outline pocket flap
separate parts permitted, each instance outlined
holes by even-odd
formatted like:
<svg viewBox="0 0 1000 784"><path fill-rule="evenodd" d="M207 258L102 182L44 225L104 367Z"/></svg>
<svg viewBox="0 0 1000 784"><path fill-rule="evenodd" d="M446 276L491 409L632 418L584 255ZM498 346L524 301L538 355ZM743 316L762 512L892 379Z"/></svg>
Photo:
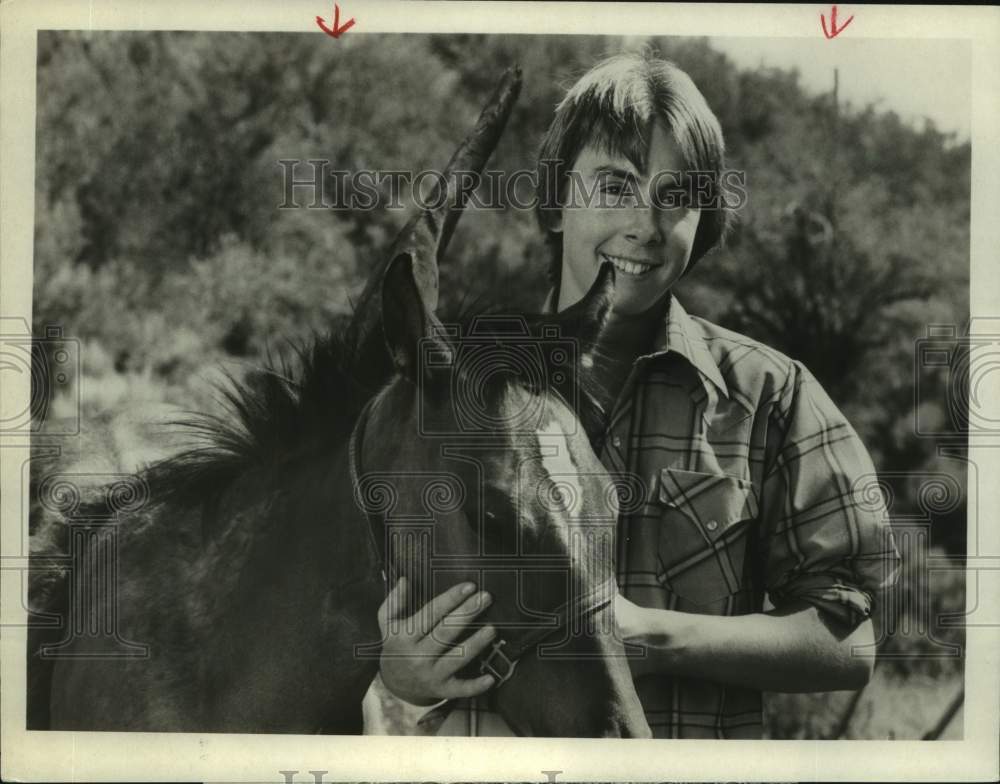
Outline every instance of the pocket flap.
<svg viewBox="0 0 1000 784"><path fill-rule="evenodd" d="M659 499L662 504L679 510L695 522L711 540L719 537L732 525L740 520L755 519L758 514L758 501L755 488L750 481L723 474L704 473L671 468L660 469L659 482Z"/></svg>

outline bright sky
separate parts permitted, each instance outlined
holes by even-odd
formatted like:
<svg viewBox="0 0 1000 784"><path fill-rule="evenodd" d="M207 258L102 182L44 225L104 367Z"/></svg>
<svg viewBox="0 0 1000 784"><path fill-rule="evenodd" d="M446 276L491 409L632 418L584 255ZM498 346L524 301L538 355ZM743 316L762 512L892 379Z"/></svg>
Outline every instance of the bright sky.
<svg viewBox="0 0 1000 784"><path fill-rule="evenodd" d="M712 46L728 55L736 64L743 67L772 66L799 69L801 86L814 93L829 92L833 87L833 68L839 68L839 97L858 109L873 101L882 109L894 111L904 119L922 128L923 118L930 117L940 131L957 132L959 141L969 140L971 118L970 42L958 40L904 40L839 38L828 41L821 36L806 38L710 38Z"/></svg>

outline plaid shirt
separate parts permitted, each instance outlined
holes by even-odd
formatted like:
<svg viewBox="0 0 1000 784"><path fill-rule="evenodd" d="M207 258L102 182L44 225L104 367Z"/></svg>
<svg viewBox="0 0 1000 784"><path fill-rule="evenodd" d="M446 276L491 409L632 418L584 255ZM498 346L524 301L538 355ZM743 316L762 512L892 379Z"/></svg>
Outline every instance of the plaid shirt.
<svg viewBox="0 0 1000 784"><path fill-rule="evenodd" d="M621 593L639 606L723 616L762 612L766 599L774 606L803 600L842 620L856 621L871 615L875 592L892 581L899 566L880 493L874 491L874 467L858 436L812 375L802 365L757 342L687 314L672 297L665 328L652 353L637 359L613 412L600 456L608 471L640 477L643 490L639 503L623 511L619 520L617 577ZM763 697L759 690L661 674L641 677L635 685L655 738L761 738ZM513 735L499 714L488 710L488 696L433 706L418 721L424 731L444 735Z"/></svg>

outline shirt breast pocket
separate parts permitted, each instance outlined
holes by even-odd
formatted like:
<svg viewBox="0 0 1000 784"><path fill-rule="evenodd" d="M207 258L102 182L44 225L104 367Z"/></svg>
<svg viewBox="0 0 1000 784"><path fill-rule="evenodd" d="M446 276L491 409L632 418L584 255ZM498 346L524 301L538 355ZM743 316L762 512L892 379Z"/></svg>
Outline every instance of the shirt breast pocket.
<svg viewBox="0 0 1000 784"><path fill-rule="evenodd" d="M692 605L703 606L714 604L746 588L745 568L748 549L752 555L752 537L758 512L757 492L751 482L727 475L663 468L659 474L658 500L662 511L658 541L660 569L657 578L664 588Z"/></svg>

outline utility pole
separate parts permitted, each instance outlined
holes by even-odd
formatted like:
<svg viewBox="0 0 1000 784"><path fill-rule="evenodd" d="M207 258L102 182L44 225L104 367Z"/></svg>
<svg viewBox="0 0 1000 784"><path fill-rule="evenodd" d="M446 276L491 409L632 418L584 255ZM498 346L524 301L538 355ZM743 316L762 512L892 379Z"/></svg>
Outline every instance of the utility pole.
<svg viewBox="0 0 1000 784"><path fill-rule="evenodd" d="M834 67L833 74L832 109L830 147L830 186L828 194L827 217L835 232L837 227L836 212L838 193L839 168L837 165L839 133L839 68Z"/></svg>
<svg viewBox="0 0 1000 784"><path fill-rule="evenodd" d="M834 70L833 97L833 117L834 139L836 142L836 135L838 119L838 104L839 82L839 68L835 67Z"/></svg>

